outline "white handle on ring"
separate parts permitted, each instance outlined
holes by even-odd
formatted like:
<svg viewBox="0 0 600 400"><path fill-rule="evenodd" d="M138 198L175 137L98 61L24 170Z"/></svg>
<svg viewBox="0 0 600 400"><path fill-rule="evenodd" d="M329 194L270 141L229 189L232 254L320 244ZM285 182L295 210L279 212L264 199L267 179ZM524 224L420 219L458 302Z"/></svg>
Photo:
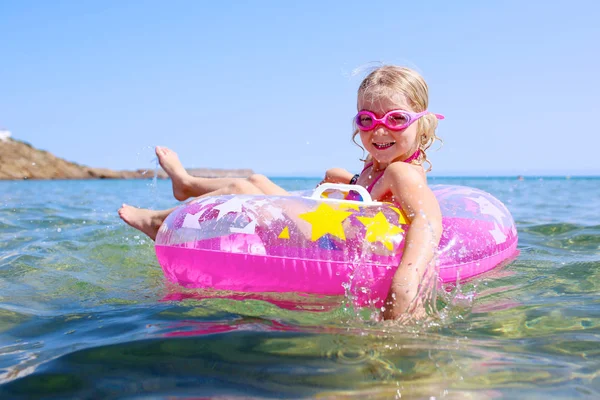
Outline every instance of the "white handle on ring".
<svg viewBox="0 0 600 400"><path fill-rule="evenodd" d="M336 183L325 183L318 186L314 191L311 198L316 199L321 199L322 194L327 190L333 189L334 190L345 191L349 192L351 191L355 191L359 193L365 203L377 203L372 200L370 193L363 187L359 185L355 185Z"/></svg>

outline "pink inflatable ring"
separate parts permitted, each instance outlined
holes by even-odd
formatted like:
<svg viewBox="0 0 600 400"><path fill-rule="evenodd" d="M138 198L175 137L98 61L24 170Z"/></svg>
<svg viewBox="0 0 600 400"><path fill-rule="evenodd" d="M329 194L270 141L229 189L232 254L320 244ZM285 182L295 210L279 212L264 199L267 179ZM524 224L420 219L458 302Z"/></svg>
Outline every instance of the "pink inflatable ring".
<svg viewBox="0 0 600 400"><path fill-rule="evenodd" d="M169 280L189 288L205 288L241 292L295 292L324 295L345 295L349 289L359 304L381 305L388 292L392 276L401 259L405 233L408 227L405 215L391 203L374 203L364 188L358 186L324 184L310 196L224 196L199 198L179 207L163 222L156 239L156 252L158 260ZM516 254L517 233L512 216L502 203L489 194L477 189L462 186L434 185L432 189L440 204L443 216L443 234L440 241L437 262L439 280L443 283L463 281L493 269ZM362 195L364 202L350 201L322 197L323 192L330 189L356 190Z"/></svg>

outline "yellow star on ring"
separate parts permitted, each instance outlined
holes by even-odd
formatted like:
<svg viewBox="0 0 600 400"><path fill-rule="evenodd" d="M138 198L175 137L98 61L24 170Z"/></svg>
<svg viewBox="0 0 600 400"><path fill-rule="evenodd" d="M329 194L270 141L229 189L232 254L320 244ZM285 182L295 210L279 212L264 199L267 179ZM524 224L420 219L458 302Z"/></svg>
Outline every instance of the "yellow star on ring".
<svg viewBox="0 0 600 400"><path fill-rule="evenodd" d="M358 211L360 211L360 207L358 204L354 204L350 202L343 202L339 205L339 209L342 210L347 210L352 209Z"/></svg>
<svg viewBox="0 0 600 400"><path fill-rule="evenodd" d="M299 214L298 217L308 222L312 225L312 241L315 241L327 234L330 234L339 238L345 241L345 234L343 229L342 222L353 213L334 209L326 203L320 203L316 210L302 214Z"/></svg>
<svg viewBox="0 0 600 400"><path fill-rule="evenodd" d="M393 250L393 237L404 231L401 227L389 223L384 214L380 211L373 217L356 217L367 229L366 235L365 237L369 243L378 242L376 241L383 243L386 248L391 251Z"/></svg>
<svg viewBox="0 0 600 400"><path fill-rule="evenodd" d="M281 239L290 239L289 229L288 226L286 226L279 235L278 238Z"/></svg>
<svg viewBox="0 0 600 400"><path fill-rule="evenodd" d="M401 224L408 224L408 220L407 220L406 216L403 211L395 207L391 206L389 207L396 212L399 216L399 220L398 223Z"/></svg>

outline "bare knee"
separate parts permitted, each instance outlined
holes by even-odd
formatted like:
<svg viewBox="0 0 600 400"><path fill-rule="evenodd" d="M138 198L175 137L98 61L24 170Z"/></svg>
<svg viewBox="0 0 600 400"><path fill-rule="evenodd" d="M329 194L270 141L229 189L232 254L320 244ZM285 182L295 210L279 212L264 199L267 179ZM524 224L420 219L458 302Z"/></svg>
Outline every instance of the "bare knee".
<svg viewBox="0 0 600 400"><path fill-rule="evenodd" d="M262 194L262 191L256 187L253 183L248 180L237 180L233 182L228 186L228 192L232 194Z"/></svg>
<svg viewBox="0 0 600 400"><path fill-rule="evenodd" d="M266 183L270 183L270 180L265 176L261 174L253 174L247 178L247 181L257 187L261 187L265 185Z"/></svg>

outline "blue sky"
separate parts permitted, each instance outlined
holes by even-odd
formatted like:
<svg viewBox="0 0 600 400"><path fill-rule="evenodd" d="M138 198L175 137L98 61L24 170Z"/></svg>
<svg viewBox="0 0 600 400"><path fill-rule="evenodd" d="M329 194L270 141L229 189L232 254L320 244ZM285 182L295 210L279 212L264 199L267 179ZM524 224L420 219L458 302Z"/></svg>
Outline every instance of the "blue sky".
<svg viewBox="0 0 600 400"><path fill-rule="evenodd" d="M359 171L361 152L351 141L351 120L356 111L356 89L364 75L352 71L379 62L407 65L421 72L430 86L430 111L446 114L437 132L445 141L441 150L429 152L435 175L553 175L600 174L598 115L600 110L599 2L593 1L423 1L245 1L40 1L0 1L0 126L12 131L13 136L66 159L91 166L123 169L152 168L153 146L166 145L177 151L186 167L247 168L273 176L320 176L328 167L337 166Z"/></svg>

